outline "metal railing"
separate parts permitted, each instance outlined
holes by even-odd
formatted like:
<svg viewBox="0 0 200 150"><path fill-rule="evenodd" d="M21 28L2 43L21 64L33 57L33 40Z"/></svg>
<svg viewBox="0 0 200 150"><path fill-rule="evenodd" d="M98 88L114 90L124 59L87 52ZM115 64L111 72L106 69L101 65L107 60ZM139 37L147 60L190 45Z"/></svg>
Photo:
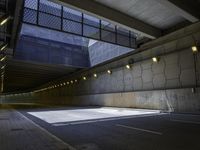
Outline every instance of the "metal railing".
<svg viewBox="0 0 200 150"><path fill-rule="evenodd" d="M136 40L135 33L119 27L108 22L89 15L83 13L73 9L62 6L46 0L25 0L24 3L24 12L22 22L47 28L72 34L92 39L97 40L98 40L123 46L132 48L136 48Z"/></svg>

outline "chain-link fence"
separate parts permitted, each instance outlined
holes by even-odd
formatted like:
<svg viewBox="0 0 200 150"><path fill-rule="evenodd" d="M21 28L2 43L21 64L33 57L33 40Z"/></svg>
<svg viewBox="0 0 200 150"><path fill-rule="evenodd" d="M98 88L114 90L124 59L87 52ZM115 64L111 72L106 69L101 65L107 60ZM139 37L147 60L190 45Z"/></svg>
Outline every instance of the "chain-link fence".
<svg viewBox="0 0 200 150"><path fill-rule="evenodd" d="M89 38L119 45L134 48L136 47L136 38L134 33L125 29L119 27L108 22L89 15L73 9L65 7L55 3L45 0L25 0L24 3L24 9L23 22L26 23L44 27L65 32L85 37Z"/></svg>

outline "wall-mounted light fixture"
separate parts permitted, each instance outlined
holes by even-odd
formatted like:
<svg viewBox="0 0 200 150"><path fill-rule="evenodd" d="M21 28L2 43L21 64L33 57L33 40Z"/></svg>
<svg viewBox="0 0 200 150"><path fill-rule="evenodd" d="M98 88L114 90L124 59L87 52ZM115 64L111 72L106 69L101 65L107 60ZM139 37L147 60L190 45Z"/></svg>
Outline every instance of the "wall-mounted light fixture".
<svg viewBox="0 0 200 150"><path fill-rule="evenodd" d="M152 58L153 62L157 63L159 60L159 58L158 57L154 57Z"/></svg>
<svg viewBox="0 0 200 150"><path fill-rule="evenodd" d="M97 78L97 74L95 73L92 75L96 78Z"/></svg>
<svg viewBox="0 0 200 150"><path fill-rule="evenodd" d="M197 46L192 46L192 48L191 48L193 53L199 52L198 51L198 50Z"/></svg>
<svg viewBox="0 0 200 150"><path fill-rule="evenodd" d="M131 65L129 64L127 64L126 67L127 69L131 69Z"/></svg>
<svg viewBox="0 0 200 150"><path fill-rule="evenodd" d="M109 74L112 74L112 71L111 70L107 70L108 75Z"/></svg>

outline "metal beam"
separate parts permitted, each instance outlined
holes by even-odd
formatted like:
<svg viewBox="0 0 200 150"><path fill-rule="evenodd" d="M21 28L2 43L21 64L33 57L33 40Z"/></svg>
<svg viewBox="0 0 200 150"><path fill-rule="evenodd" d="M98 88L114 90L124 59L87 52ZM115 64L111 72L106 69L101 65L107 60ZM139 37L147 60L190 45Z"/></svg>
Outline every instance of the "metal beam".
<svg viewBox="0 0 200 150"><path fill-rule="evenodd" d="M157 0L157 2L172 10L172 11L181 16L187 20L193 23L199 21L199 19L195 16L190 13L183 8L179 7L181 6L176 4L178 3L175 4L175 2L167 0ZM190 2L192 2L191 0ZM187 7L186 5L185 7Z"/></svg>
<svg viewBox="0 0 200 150"><path fill-rule="evenodd" d="M13 26L12 29L12 33L10 45L11 48L14 48L15 44L15 41L17 37L17 33L18 27L20 23L20 20L21 12L23 4L23 0L16 0L16 6L14 16Z"/></svg>
<svg viewBox="0 0 200 150"><path fill-rule="evenodd" d="M49 0L54 2L68 7L75 8L85 13L90 14L104 20L106 20L114 24L122 27L135 32L149 38L154 39L160 36L161 36L161 30L158 29L139 20L135 18L129 16L125 14L113 9L101 4L96 2L93 0Z"/></svg>

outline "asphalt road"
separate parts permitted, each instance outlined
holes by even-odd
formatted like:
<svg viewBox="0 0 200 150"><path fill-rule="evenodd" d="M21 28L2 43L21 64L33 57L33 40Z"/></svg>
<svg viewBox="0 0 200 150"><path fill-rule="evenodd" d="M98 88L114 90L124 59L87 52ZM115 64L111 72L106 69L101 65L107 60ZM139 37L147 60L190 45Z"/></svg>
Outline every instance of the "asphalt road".
<svg viewBox="0 0 200 150"><path fill-rule="evenodd" d="M200 115L184 114L179 114L159 113L135 115L121 116L118 117L116 116L106 118L106 113L103 112L104 116L96 119L86 119L85 121L83 117L79 122L78 120L72 121L66 121L59 122L57 121L49 123L44 116L40 117L30 114L30 112L46 112L46 114L56 111L75 110L78 117L85 116L84 109L88 111L88 108L61 108L57 109L53 108L45 108L41 109L32 109L18 110L25 116L33 121L37 124L51 133L62 140L78 149L89 150L200 150ZM87 112L88 115L93 116L95 115L98 116L98 112ZM56 120L58 118L62 120L63 119L58 116L50 114L50 117L55 118L52 120ZM72 117L70 113L66 113L65 118Z"/></svg>

